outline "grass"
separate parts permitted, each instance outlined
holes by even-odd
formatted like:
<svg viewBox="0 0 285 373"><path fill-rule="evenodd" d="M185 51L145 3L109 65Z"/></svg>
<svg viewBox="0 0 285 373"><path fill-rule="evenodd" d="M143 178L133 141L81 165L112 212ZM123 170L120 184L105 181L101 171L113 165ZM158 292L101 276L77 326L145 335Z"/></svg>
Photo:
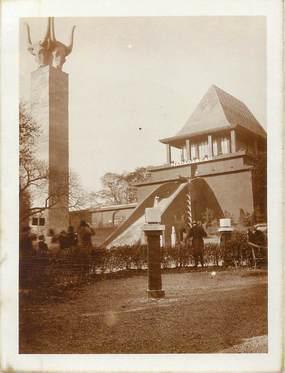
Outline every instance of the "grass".
<svg viewBox="0 0 285 373"><path fill-rule="evenodd" d="M146 300L147 278L144 274L127 278L107 279L73 289L59 303L49 302L34 304L27 299L20 302L20 353L215 353L240 344L247 339L267 334L267 274L259 271L258 276L252 276L251 270L218 272L213 279L208 272L164 273L162 279L166 297L160 300Z"/></svg>

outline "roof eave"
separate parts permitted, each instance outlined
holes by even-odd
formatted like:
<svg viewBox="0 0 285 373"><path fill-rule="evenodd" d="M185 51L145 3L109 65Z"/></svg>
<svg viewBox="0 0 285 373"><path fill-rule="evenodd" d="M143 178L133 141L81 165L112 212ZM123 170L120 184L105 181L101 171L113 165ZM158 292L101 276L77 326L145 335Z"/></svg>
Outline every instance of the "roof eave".
<svg viewBox="0 0 285 373"><path fill-rule="evenodd" d="M214 128L210 130L199 131L197 132L179 135L167 138L162 139L158 140L162 143L167 144L185 139L188 139L203 135L208 134L215 133L235 128L236 126L235 126L230 125L222 127Z"/></svg>
<svg viewBox="0 0 285 373"><path fill-rule="evenodd" d="M267 132L265 130L261 131L263 130L258 131L258 132L245 127L241 125L237 124L236 126L235 124L235 128L239 130L248 132L256 136L263 138L265 141L267 138Z"/></svg>
<svg viewBox="0 0 285 373"><path fill-rule="evenodd" d="M192 133L184 134L171 137L158 140L162 143L176 146L173 144L181 141L199 136L203 136L202 135L215 133L227 130L236 129L241 129L246 130L250 132L256 136L259 136L265 139L267 138L267 134L264 130L264 133L260 132L258 133L242 126L237 124L233 124L227 126L215 128L210 130L200 131Z"/></svg>

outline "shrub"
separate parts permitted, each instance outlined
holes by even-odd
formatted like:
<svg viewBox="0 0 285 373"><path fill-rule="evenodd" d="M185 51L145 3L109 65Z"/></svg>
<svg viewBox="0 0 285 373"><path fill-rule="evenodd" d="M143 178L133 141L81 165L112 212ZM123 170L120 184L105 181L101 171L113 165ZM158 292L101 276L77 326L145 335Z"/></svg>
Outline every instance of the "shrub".
<svg viewBox="0 0 285 373"><path fill-rule="evenodd" d="M42 256L34 255L20 259L20 286L32 288L42 287L64 286L71 284L81 283L96 275L132 269L139 270L147 268L147 245L126 245L115 248L86 250L79 248L62 251L55 255ZM219 266L222 260L225 266L234 265L252 265L252 252L247 242L247 237L246 233L238 232L234 232L231 240L227 242L226 247L222 247L218 244L209 243L204 246L204 262L206 266L212 265ZM193 255L191 245L177 245L174 247L167 247L161 248L161 262L162 268L183 267L190 267L194 265Z"/></svg>
<svg viewBox="0 0 285 373"><path fill-rule="evenodd" d="M206 265L213 264L211 265L219 266L219 263L222 259L222 252L219 244L209 243L205 245L204 252L204 261Z"/></svg>
<svg viewBox="0 0 285 373"><path fill-rule="evenodd" d="M222 250L223 261L225 266L232 265L238 266L236 265L250 264L251 258L251 251L248 244L247 239L247 234L248 233L244 232L234 231L231 240L227 241L226 246Z"/></svg>
<svg viewBox="0 0 285 373"><path fill-rule="evenodd" d="M145 245L136 245L132 247L131 246L132 258L132 267L136 269L141 269L147 266L147 246Z"/></svg>

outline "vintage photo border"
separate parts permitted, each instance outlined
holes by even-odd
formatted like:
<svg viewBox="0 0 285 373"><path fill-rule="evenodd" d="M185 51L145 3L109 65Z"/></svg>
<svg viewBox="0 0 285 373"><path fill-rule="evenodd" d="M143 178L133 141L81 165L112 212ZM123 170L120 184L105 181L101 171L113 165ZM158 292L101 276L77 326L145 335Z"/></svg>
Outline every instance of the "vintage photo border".
<svg viewBox="0 0 285 373"><path fill-rule="evenodd" d="M58 2L50 0L39 0L13 1L7 0L2 2L1 47L1 81L2 87L1 106L2 110L1 133L1 288L1 361L0 369L5 371L9 368L18 371L154 371L190 371L195 372L204 371L254 371L281 371L283 350L282 339L283 330L282 295L282 234L282 106L282 0L276 0L146 0L142 1L128 0L103 0L99 1L85 0L62 0ZM212 15L267 16L267 78L268 182L268 216L269 236L268 299L269 350L268 354L169 354L147 355L84 355L76 354L72 355L18 354L18 167L18 114L19 92L19 17L46 17L51 16L182 16Z"/></svg>

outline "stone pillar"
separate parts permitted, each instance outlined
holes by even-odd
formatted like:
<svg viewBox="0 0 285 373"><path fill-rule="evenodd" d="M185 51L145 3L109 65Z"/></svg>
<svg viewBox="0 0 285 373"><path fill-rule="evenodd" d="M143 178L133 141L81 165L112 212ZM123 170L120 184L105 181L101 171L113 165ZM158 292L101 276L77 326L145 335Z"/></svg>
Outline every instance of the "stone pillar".
<svg viewBox="0 0 285 373"><path fill-rule="evenodd" d="M54 204L48 211L48 228L53 229L57 232L68 229L69 221L68 199L69 191L69 162L68 129L68 74L51 66L40 67L31 74L31 103L33 116L39 124L42 131L37 145L37 157L48 164L49 172L48 190L40 203L43 205L45 199L49 196L49 205Z"/></svg>
<svg viewBox="0 0 285 373"><path fill-rule="evenodd" d="M190 140L188 139L186 139L186 160L191 160L191 155Z"/></svg>
<svg viewBox="0 0 285 373"><path fill-rule="evenodd" d="M208 157L211 158L212 158L213 154L213 150L212 139L212 135L208 135Z"/></svg>
<svg viewBox="0 0 285 373"><path fill-rule="evenodd" d="M170 144L166 144L167 158L167 164L171 164L171 148Z"/></svg>
<svg viewBox="0 0 285 373"><path fill-rule="evenodd" d="M148 270L148 281L147 298L161 298L165 296L164 290L162 290L161 267L161 260L160 237L163 231L159 230L148 230L147 227L143 229L147 237L147 248Z"/></svg>
<svg viewBox="0 0 285 373"><path fill-rule="evenodd" d="M231 153L235 153L236 151L236 132L235 130L231 130L230 134L231 136Z"/></svg>

